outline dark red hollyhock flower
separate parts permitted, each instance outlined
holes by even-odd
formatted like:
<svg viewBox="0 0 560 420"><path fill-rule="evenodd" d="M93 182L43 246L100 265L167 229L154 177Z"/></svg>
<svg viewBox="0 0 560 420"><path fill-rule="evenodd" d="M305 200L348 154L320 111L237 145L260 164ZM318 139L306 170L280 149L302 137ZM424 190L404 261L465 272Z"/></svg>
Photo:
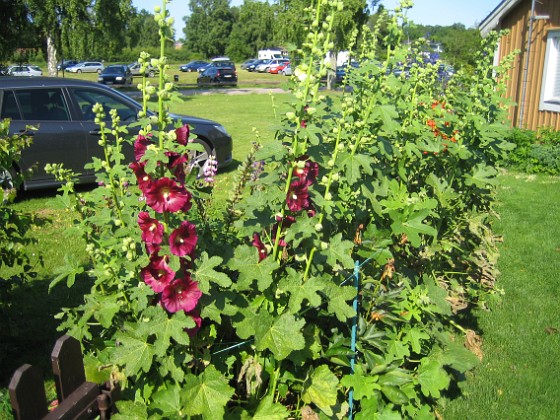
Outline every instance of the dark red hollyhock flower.
<svg viewBox="0 0 560 420"><path fill-rule="evenodd" d="M145 245L146 251L150 257L152 254L156 254L160 251L161 247L160 244L148 243L146 241Z"/></svg>
<svg viewBox="0 0 560 420"><path fill-rule="evenodd" d="M304 181L308 185L313 184L316 180L318 176L319 172L319 166L317 162L310 161L308 155L301 155L297 160L298 162L305 161L305 166L302 168L299 167L299 165L295 167L294 171L294 175L298 177L300 181Z"/></svg>
<svg viewBox="0 0 560 420"><path fill-rule="evenodd" d="M165 309L170 312L173 313L183 310L186 312L192 311L196 306L202 294L198 287L197 283L191 279L188 274L183 278L177 279L170 284L163 290L162 297L162 304Z"/></svg>
<svg viewBox="0 0 560 420"><path fill-rule="evenodd" d="M140 274L143 279L156 293L160 293L164 291L165 287L169 285L175 276L175 272L167 265L166 257L162 256L161 257L156 254L151 257L150 265L141 270Z"/></svg>
<svg viewBox="0 0 560 420"><path fill-rule="evenodd" d="M138 223L142 231L142 240L148 244L161 244L163 237L164 227L157 219L151 218L149 212L140 212L138 216Z"/></svg>
<svg viewBox="0 0 560 420"><path fill-rule="evenodd" d="M258 233L253 233L253 238L252 245L256 247L258 251L259 261L259 262L266 258L267 256L267 251L265 246L262 242Z"/></svg>
<svg viewBox="0 0 560 420"><path fill-rule="evenodd" d="M152 143L149 139L142 135L138 135L135 141L134 146L134 153L136 161L139 162L144 155L148 145L152 144Z"/></svg>
<svg viewBox="0 0 560 420"><path fill-rule="evenodd" d="M183 183L185 180L185 166L188 161L188 156L174 152L165 152L169 159L168 166L169 170L172 172L176 179L179 183Z"/></svg>
<svg viewBox="0 0 560 420"><path fill-rule="evenodd" d="M191 194L186 190L184 186L180 185L168 178L160 178L154 182L153 181L144 193L146 197L146 203L158 213L162 213L166 211L171 212L176 212L180 210L190 209Z"/></svg>
<svg viewBox="0 0 560 420"><path fill-rule="evenodd" d="M188 143L189 133L190 133L189 126L185 124L181 127L180 127L175 130L177 141L179 143L182 145L186 145Z"/></svg>
<svg viewBox="0 0 560 420"><path fill-rule="evenodd" d="M308 190L308 185L305 181L297 180L292 182L289 188L287 195L287 202L289 210L293 212L298 212L309 207L310 204Z"/></svg>
<svg viewBox="0 0 560 420"><path fill-rule="evenodd" d="M194 321L196 325L195 327L189 329L185 329L185 330L189 335L190 337L194 337L199 330L202 324L202 319L199 314L200 313L196 310L193 311L187 314L187 316L191 317Z"/></svg>
<svg viewBox="0 0 560 420"><path fill-rule="evenodd" d="M144 192L148 188L151 183L151 177L144 171L145 163L132 162L129 166L135 174L139 188Z"/></svg>
<svg viewBox="0 0 560 420"><path fill-rule="evenodd" d="M187 221L183 221L179 227L172 232L169 238L170 249L173 254L179 256L191 255L195 248L198 238L195 225Z"/></svg>

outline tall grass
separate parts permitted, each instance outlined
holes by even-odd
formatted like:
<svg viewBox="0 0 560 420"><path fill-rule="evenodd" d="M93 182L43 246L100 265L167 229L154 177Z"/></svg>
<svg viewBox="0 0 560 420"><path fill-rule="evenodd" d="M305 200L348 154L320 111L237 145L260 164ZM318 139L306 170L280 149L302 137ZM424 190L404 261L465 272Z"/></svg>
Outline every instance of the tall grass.
<svg viewBox="0 0 560 420"><path fill-rule="evenodd" d="M558 308L560 295L560 177L513 174L506 174L501 177L502 184L499 190L499 232L504 236L498 267L502 273L497 283L504 291L503 298L486 312L480 310L477 314L480 329L484 338L484 358L482 364L471 373L463 388L463 396L447 404L444 413L445 419L560 419L560 312Z"/></svg>

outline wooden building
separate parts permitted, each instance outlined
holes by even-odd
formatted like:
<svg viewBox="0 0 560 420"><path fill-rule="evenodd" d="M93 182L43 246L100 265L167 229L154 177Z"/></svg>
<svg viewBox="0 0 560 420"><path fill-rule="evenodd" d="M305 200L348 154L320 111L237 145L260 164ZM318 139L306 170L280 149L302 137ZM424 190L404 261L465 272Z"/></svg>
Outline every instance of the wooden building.
<svg viewBox="0 0 560 420"><path fill-rule="evenodd" d="M517 103L510 109L509 115L512 126L536 130L543 127L549 127L560 131L560 0L502 0L498 6L480 23L479 28L483 37L493 30L508 29L510 33L501 37L496 54L498 60L515 50L522 51L517 56L507 84L507 96Z"/></svg>

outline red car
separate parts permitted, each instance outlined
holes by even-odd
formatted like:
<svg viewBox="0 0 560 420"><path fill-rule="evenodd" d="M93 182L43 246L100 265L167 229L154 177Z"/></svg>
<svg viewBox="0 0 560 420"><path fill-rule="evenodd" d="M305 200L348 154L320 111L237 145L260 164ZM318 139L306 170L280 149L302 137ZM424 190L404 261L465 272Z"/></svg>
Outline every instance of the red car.
<svg viewBox="0 0 560 420"><path fill-rule="evenodd" d="M281 61L281 62L270 65L269 69L268 67L268 72L272 74L276 74L281 73L284 68L289 65L290 62L288 61Z"/></svg>

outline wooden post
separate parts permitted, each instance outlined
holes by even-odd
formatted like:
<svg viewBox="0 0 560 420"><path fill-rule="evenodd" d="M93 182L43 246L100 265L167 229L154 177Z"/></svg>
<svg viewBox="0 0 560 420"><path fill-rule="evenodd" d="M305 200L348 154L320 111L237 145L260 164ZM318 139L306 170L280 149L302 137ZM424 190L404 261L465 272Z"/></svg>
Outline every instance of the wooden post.
<svg viewBox="0 0 560 420"><path fill-rule="evenodd" d="M85 371L83 363L83 359L80 342L74 338L68 335L64 335L56 341L55 345L51 354L52 369L53 371L57 394L60 403L64 400L81 385L85 382Z"/></svg>
<svg viewBox="0 0 560 420"><path fill-rule="evenodd" d="M25 364L16 370L9 384L9 393L14 416L16 420L36 420L41 418L48 413L46 397L42 376L39 369L28 364Z"/></svg>

